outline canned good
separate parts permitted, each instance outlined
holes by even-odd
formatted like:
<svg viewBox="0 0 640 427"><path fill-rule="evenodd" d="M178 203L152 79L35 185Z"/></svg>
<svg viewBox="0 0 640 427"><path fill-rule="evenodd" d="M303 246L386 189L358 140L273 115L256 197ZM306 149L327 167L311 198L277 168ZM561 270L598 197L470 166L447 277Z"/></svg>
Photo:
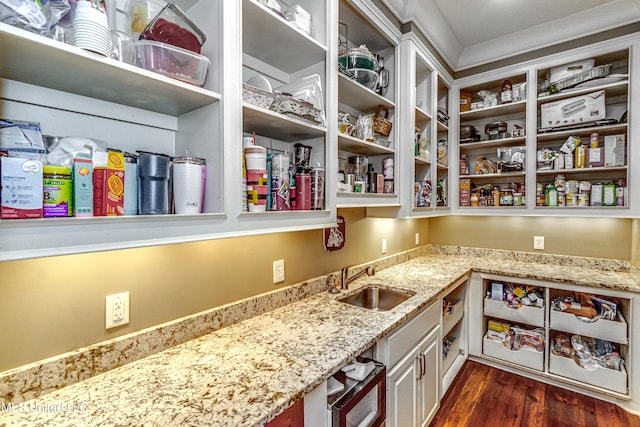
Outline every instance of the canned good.
<svg viewBox="0 0 640 427"><path fill-rule="evenodd" d="M577 206L577 194L570 193L566 193L568 194L565 194L565 206L569 207L573 207Z"/></svg>
<svg viewBox="0 0 640 427"><path fill-rule="evenodd" d="M523 194L519 192L515 192L517 193L513 193L513 205L516 206L522 206L523 204Z"/></svg>
<svg viewBox="0 0 640 427"><path fill-rule="evenodd" d="M557 174L556 176L555 174L554 185L558 192L564 194L565 192L565 175L561 174Z"/></svg>
<svg viewBox="0 0 640 427"><path fill-rule="evenodd" d="M554 206L552 207L558 206L558 195L557 188L551 185L548 185L545 191L546 193L546 206Z"/></svg>
<svg viewBox="0 0 640 427"><path fill-rule="evenodd" d="M578 193L581 194L586 194L590 193L591 189L591 182L589 181L580 181L578 187Z"/></svg>
<svg viewBox="0 0 640 427"><path fill-rule="evenodd" d="M577 180L567 180L565 183L565 194L577 194L579 189L579 181Z"/></svg>
<svg viewBox="0 0 640 427"><path fill-rule="evenodd" d="M583 193L577 195L577 201L576 205L579 207L584 207L589 206L589 194L585 193Z"/></svg>
<svg viewBox="0 0 640 427"><path fill-rule="evenodd" d="M616 206L625 206L624 189L623 187L616 187L615 191L616 199Z"/></svg>
<svg viewBox="0 0 640 427"><path fill-rule="evenodd" d="M394 159L391 157L382 160L383 171L384 179L387 180L393 180L394 176Z"/></svg>
<svg viewBox="0 0 640 427"><path fill-rule="evenodd" d="M500 206L513 206L514 203L514 199L512 191L513 190L507 189L500 192Z"/></svg>
<svg viewBox="0 0 640 427"><path fill-rule="evenodd" d="M73 191L71 175L71 169L67 167L57 166L43 166L43 217L66 217L73 216L73 212L72 195Z"/></svg>

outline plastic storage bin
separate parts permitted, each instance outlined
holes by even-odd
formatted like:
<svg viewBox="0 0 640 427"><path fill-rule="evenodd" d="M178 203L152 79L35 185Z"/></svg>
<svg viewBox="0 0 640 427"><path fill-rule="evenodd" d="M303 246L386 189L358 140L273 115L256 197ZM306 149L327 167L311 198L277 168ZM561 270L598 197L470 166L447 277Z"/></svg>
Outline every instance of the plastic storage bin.
<svg viewBox="0 0 640 427"><path fill-rule="evenodd" d="M136 65L145 69L199 86L204 84L208 67L210 63L209 59L204 56L194 53L188 50L167 44L149 40L138 40L133 43L136 61Z"/></svg>

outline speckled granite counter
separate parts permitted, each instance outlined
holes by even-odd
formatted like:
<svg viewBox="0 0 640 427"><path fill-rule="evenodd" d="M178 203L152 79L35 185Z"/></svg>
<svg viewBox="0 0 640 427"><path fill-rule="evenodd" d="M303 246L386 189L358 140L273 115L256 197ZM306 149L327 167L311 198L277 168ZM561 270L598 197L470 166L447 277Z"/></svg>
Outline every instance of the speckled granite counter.
<svg viewBox="0 0 640 427"><path fill-rule="evenodd" d="M240 426L263 425L411 316L443 295L449 286L474 271L636 292L640 292L640 284L630 266L623 262L567 257L541 257L499 251L465 250L458 248L431 248L432 252L423 250L418 258L400 257L400 264L386 268L385 262L377 263L382 270L375 275L353 282L349 293L370 282L415 291L416 295L389 312L375 312L341 303L335 299L346 294L334 295L321 290L294 302L174 346L168 349L25 402L18 399L4 403L0 415L0 425L185 425ZM11 395L6 389L10 383L4 382L4 396ZM38 379L32 379L32 387L38 387ZM331 285L332 280L326 280L323 289ZM26 394L22 391L14 396Z"/></svg>

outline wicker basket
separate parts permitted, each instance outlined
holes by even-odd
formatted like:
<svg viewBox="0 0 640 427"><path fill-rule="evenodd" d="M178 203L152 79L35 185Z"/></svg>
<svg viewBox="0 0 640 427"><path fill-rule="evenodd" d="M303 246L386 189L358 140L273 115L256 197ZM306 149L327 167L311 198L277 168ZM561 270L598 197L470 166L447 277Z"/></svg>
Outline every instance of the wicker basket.
<svg viewBox="0 0 640 427"><path fill-rule="evenodd" d="M243 101L253 105L267 109L269 109L275 98L275 94L263 90L243 82L243 88L242 97Z"/></svg>
<svg viewBox="0 0 640 427"><path fill-rule="evenodd" d="M388 109L382 105L378 105L373 121L374 132L380 134L384 136L389 136L391 132L392 126L392 122L388 119L389 113ZM384 110L384 116L380 115Z"/></svg>

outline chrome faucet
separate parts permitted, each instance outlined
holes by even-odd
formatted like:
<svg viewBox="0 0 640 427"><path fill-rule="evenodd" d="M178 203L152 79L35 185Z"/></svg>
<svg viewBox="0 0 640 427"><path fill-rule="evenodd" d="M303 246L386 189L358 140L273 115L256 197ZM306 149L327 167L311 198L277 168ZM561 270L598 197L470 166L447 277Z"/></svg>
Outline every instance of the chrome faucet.
<svg viewBox="0 0 640 427"><path fill-rule="evenodd" d="M359 272L355 274L350 277L348 275L348 271L351 266L347 266L341 269L341 274L342 278L341 285L341 289L345 290L348 289L348 285L355 280L361 277L365 274L372 277L375 273L375 267L369 266Z"/></svg>

